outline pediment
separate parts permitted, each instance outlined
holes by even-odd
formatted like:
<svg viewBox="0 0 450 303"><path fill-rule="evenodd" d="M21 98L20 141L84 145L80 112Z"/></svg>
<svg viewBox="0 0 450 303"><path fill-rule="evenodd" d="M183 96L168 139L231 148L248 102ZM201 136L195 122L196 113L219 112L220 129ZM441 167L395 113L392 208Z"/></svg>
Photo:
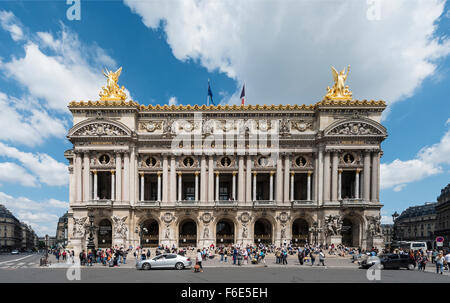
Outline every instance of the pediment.
<svg viewBox="0 0 450 303"><path fill-rule="evenodd" d="M92 119L83 121L74 126L69 132L68 137L103 137L101 136L110 137L127 137L131 136L131 130L126 126L120 122L102 119Z"/></svg>
<svg viewBox="0 0 450 303"><path fill-rule="evenodd" d="M386 129L382 125L375 121L369 119L363 118L359 118L355 119L350 119L340 120L335 122L328 126L324 131L324 136L383 136L387 136Z"/></svg>

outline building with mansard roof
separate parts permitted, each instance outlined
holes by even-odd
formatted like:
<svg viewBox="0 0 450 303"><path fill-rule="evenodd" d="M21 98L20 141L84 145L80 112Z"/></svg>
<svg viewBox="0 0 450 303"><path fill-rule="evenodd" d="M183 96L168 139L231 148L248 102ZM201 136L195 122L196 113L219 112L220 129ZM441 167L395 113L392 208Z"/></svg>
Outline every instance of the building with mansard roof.
<svg viewBox="0 0 450 303"><path fill-rule="evenodd" d="M69 105L74 124L66 136L74 146L65 152L70 172L70 206L68 214L68 247L77 250L86 249L89 235L89 214L95 228L93 234L96 247L127 246L153 247L161 244L169 247L223 245L238 243L243 245L263 243L281 245L285 243L302 244L308 242L331 243L364 248L384 247L380 218L380 171L381 143L387 136L387 131L380 123L381 115L386 106L384 101L353 100L347 86L335 82L323 100L311 105L235 105L217 106L195 105L180 106L141 105L133 101L125 101L125 94L113 77L114 72L108 72L108 86L102 92L98 101L72 101Z"/></svg>

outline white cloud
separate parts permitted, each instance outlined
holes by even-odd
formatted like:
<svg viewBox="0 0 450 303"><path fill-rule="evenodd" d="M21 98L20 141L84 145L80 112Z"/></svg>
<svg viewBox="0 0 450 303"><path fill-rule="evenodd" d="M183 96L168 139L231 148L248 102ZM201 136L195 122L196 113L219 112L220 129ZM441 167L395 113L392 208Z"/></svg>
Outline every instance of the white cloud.
<svg viewBox="0 0 450 303"><path fill-rule="evenodd" d="M66 133L66 122L56 117L51 117L49 112L35 104L30 100L22 100L7 96L5 93L0 92L0 121L0 129L9 130L0 132L0 140L3 140L22 144L30 146L34 146L38 144L42 144L44 140L50 137L56 137L63 138Z"/></svg>
<svg viewBox="0 0 450 303"><path fill-rule="evenodd" d="M105 78L101 71L101 67L106 66L115 67L116 63L105 51L97 46L87 46L82 44L75 33L71 32L62 24L62 30L58 38L47 32L38 32L35 40L28 40L24 47L25 55L20 58L14 57L9 61L0 64L6 76L17 81L26 88L31 96L46 101L46 106L50 109L66 112L68 103L73 100L97 100L101 87L105 85Z"/></svg>
<svg viewBox="0 0 450 303"><path fill-rule="evenodd" d="M35 175L38 176L40 182L52 186L60 186L68 184L68 168L66 164L57 161L46 153L38 153L34 154L32 153L22 152L15 148L0 142L0 156L4 156L10 158L18 160L21 164Z"/></svg>
<svg viewBox="0 0 450 303"><path fill-rule="evenodd" d="M2 204L8 209L20 220L27 224L31 225L32 227L39 236L43 236L47 234L54 236L56 232L57 223L59 218L68 208L68 203L54 199L50 199L39 202L31 200L25 197L14 197L3 192L0 192L0 204Z"/></svg>
<svg viewBox="0 0 450 303"><path fill-rule="evenodd" d="M132 10L142 17L142 22L148 27L154 29L162 27L175 57L182 61L194 60L210 70L220 70L241 84L245 79L247 102L252 104L303 103L314 103L323 97L327 86L332 85L331 64L340 70L351 63L351 69L348 83L358 99L383 99L394 102L411 95L424 79L435 73L436 67L434 60L446 56L450 51L450 41L446 38L441 40L435 36L436 22L443 12L445 0L418 1L414 0L382 1L381 6L381 21L371 21L367 19L368 4L364 1L327 1L325 6L323 1L264 1L260 2L235 0L225 1L188 0L182 1L147 1L123 0ZM231 102L239 102L239 86L231 98Z"/></svg>
<svg viewBox="0 0 450 303"><path fill-rule="evenodd" d="M398 159L386 164L381 164L381 188L384 189L392 188L396 192L400 191L409 183L424 179L424 178L441 173L444 171L443 165L450 165L450 128L444 135L439 142L431 146L422 148L418 153L414 159L403 161Z"/></svg>
<svg viewBox="0 0 450 303"><path fill-rule="evenodd" d="M178 101L176 97L172 96L172 98L171 96L168 102L168 105L178 105Z"/></svg>
<svg viewBox="0 0 450 303"><path fill-rule="evenodd" d="M381 223L384 224L393 224L393 218L390 216L382 216L381 219Z"/></svg>
<svg viewBox="0 0 450 303"><path fill-rule="evenodd" d="M19 21L12 12L2 11L0 11L0 24L2 28L10 33L11 37L14 41L18 41L23 39L24 38L24 34Z"/></svg>
<svg viewBox="0 0 450 303"><path fill-rule="evenodd" d="M38 183L35 177L27 172L24 168L14 163L10 162L0 162L0 183L14 183L12 184L18 183L23 186L36 187Z"/></svg>

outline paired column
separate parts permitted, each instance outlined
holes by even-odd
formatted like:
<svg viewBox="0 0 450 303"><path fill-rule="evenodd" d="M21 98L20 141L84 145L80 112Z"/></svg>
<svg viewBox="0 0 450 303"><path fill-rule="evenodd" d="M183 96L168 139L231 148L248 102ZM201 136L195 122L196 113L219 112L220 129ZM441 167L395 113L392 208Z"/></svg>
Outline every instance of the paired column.
<svg viewBox="0 0 450 303"><path fill-rule="evenodd" d="M75 184L76 196L76 200L77 202L81 202L82 200L82 163L81 154L78 152L76 152L75 155Z"/></svg>
<svg viewBox="0 0 450 303"><path fill-rule="evenodd" d="M291 201L290 196L290 186L289 182L290 164L290 159L289 155L285 155L284 164L284 202L288 202Z"/></svg>
<svg viewBox="0 0 450 303"><path fill-rule="evenodd" d="M308 171L307 176L307 200L310 201L311 199L311 179L312 171Z"/></svg>
<svg viewBox="0 0 450 303"><path fill-rule="evenodd" d="M245 201L245 184L244 165L244 161L243 156L239 156L238 165L238 182L239 186L238 193L238 200L241 202Z"/></svg>
<svg viewBox="0 0 450 303"><path fill-rule="evenodd" d="M330 190L331 186L330 177L330 152L326 151L325 151L324 155L323 168L323 174L324 178L323 183L324 194L323 198L324 202L329 202L330 200Z"/></svg>
<svg viewBox="0 0 450 303"><path fill-rule="evenodd" d="M344 170L340 169L338 171L338 200L342 200L342 171Z"/></svg>
<svg viewBox="0 0 450 303"><path fill-rule="evenodd" d="M215 201L219 201L219 172L215 172L216 176L216 181L215 196Z"/></svg>
<svg viewBox="0 0 450 303"><path fill-rule="evenodd" d="M169 177L168 160L167 155L163 155L163 178L162 182L163 182L162 186L163 191L162 196L162 201L167 202L169 201L169 190L168 192L169 184Z"/></svg>
<svg viewBox="0 0 450 303"><path fill-rule="evenodd" d="M270 172L269 183L270 188L269 189L269 200L272 201L274 200L273 189L274 182L273 181L273 177L275 173L274 172Z"/></svg>
<svg viewBox="0 0 450 303"><path fill-rule="evenodd" d="M170 160L170 187L173 189L169 191L169 201L171 202L175 202L177 199L176 192L177 194L176 187L176 183L177 185L176 178L176 172L175 161L175 157L172 156Z"/></svg>
<svg viewBox="0 0 450 303"><path fill-rule="evenodd" d="M129 191L130 189L130 181L129 183L130 177L130 171L129 173L130 168L130 164L129 157L128 153L124 153L124 177L123 198L126 201L130 201Z"/></svg>
<svg viewBox="0 0 450 303"><path fill-rule="evenodd" d="M94 170L92 172L94 176L94 191L93 196L94 194L94 199L98 199L98 189L97 184L98 184L97 180L98 180L97 176L97 172L98 171Z"/></svg>
<svg viewBox="0 0 450 303"><path fill-rule="evenodd" d="M232 175L232 198L234 202L236 199L236 172L233 172Z"/></svg>
<svg viewBox="0 0 450 303"><path fill-rule="evenodd" d="M113 170L111 170L111 200L115 200L114 196L115 194L115 171Z"/></svg>
<svg viewBox="0 0 450 303"><path fill-rule="evenodd" d="M90 183L89 185L90 177L90 161L89 154L86 152L84 152L83 163L83 201L89 201L90 199Z"/></svg>
<svg viewBox="0 0 450 303"><path fill-rule="evenodd" d="M138 189L137 175L136 168L136 158L135 147L131 145L130 158L129 160L130 164L130 173L128 181L127 184L129 184L129 188L130 204L134 205L135 200L138 198L136 192Z"/></svg>
<svg viewBox="0 0 450 303"><path fill-rule="evenodd" d="M182 201L182 172L178 172L178 201Z"/></svg>
<svg viewBox="0 0 450 303"><path fill-rule="evenodd" d="M208 202L213 202L214 200L214 166L213 157L215 156L210 155L208 161Z"/></svg>
<svg viewBox="0 0 450 303"><path fill-rule="evenodd" d="M358 199L359 199L360 195L359 194L360 181L359 183L360 177L360 169L356 169L355 176L355 198Z"/></svg>
<svg viewBox="0 0 450 303"><path fill-rule="evenodd" d="M207 180L206 163L206 159L204 155L202 155L201 158L200 162L201 166L200 179L200 186L201 190L200 195L200 199L201 201L206 202L207 200Z"/></svg>
<svg viewBox="0 0 450 303"><path fill-rule="evenodd" d="M252 160L250 155L247 156L246 171L246 202L250 202L253 200L252 197Z"/></svg>
<svg viewBox="0 0 450 303"><path fill-rule="evenodd" d="M290 174L290 201L294 201L294 182L295 174L296 173L292 172Z"/></svg>
<svg viewBox="0 0 450 303"><path fill-rule="evenodd" d="M157 201L161 201L161 172L157 172Z"/></svg>
<svg viewBox="0 0 450 303"><path fill-rule="evenodd" d="M140 201L144 201L144 173L142 172L139 173L140 177Z"/></svg>
<svg viewBox="0 0 450 303"><path fill-rule="evenodd" d="M282 160L280 156L281 155L278 155L277 162L276 178L276 182L275 198L278 204L282 202L283 192L282 173Z"/></svg>
<svg viewBox="0 0 450 303"><path fill-rule="evenodd" d="M363 198L365 202L370 201L370 154L369 150L364 152L363 175Z"/></svg>
<svg viewBox="0 0 450 303"><path fill-rule="evenodd" d="M256 201L256 193L257 177L257 172L255 172L257 171L253 172L253 201Z"/></svg>
<svg viewBox="0 0 450 303"><path fill-rule="evenodd" d="M195 174L195 201L198 201L198 177L199 173L197 171L193 174Z"/></svg>
<svg viewBox="0 0 450 303"><path fill-rule="evenodd" d="M332 191L331 200L333 201L337 201L337 196L338 186L337 182L338 176L338 158L339 152L335 151L334 153L333 151L332 162L332 176L331 181Z"/></svg>
<svg viewBox="0 0 450 303"><path fill-rule="evenodd" d="M378 177L378 152L374 152L373 154L372 152L372 182L371 201L375 202L377 201Z"/></svg>
<svg viewBox="0 0 450 303"><path fill-rule="evenodd" d="M117 201L121 201L122 199L121 195L122 179L122 162L121 155L120 153L116 153L116 190L115 194L116 196L115 200Z"/></svg>

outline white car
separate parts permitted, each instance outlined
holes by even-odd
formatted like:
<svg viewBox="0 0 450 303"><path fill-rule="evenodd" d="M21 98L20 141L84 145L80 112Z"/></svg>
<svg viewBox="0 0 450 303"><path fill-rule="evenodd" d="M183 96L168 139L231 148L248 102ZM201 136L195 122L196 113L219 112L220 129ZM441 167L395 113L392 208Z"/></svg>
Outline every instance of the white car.
<svg viewBox="0 0 450 303"><path fill-rule="evenodd" d="M19 251L17 250L12 250L11 253L13 255L19 254Z"/></svg>
<svg viewBox="0 0 450 303"><path fill-rule="evenodd" d="M136 264L136 268L139 269L147 270L155 268L173 268L179 270L192 266L192 262L190 258L186 257L176 254L162 254L153 258L144 260L139 260Z"/></svg>

